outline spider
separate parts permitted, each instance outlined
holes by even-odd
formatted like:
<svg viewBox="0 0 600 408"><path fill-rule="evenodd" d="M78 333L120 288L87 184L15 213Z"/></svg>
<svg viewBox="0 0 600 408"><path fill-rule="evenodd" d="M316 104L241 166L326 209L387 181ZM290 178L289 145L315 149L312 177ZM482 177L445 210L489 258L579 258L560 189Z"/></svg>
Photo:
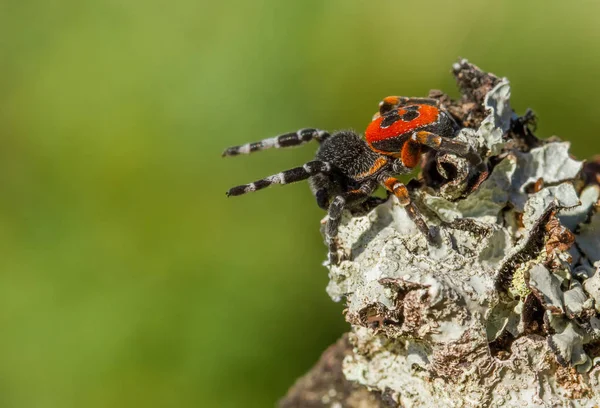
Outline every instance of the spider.
<svg viewBox="0 0 600 408"><path fill-rule="evenodd" d="M314 160L306 163L302 166L287 170L254 182L234 187L227 192L227 196L237 196L262 189L274 184L287 184L307 179L319 207L329 212L325 229L325 238L329 252L328 257L330 264L339 264L345 257L337 238L340 223L343 210L369 210L386 200L372 195L380 184L391 194L395 195L413 222L432 244L436 243L438 235L437 229L428 227L417 208L411 201L407 187L393 176L411 172L417 165L422 154L434 150L455 154L466 158L477 166L481 165L481 159L469 144L453 139L460 128L451 116L441 108L436 99L391 96L383 99L379 106L379 110L365 132L365 140L352 130L337 131L332 134L320 129L304 129L255 142L228 148L223 152L222 156L233 156L273 148L281 148L301 145L314 140L320 144Z"/></svg>

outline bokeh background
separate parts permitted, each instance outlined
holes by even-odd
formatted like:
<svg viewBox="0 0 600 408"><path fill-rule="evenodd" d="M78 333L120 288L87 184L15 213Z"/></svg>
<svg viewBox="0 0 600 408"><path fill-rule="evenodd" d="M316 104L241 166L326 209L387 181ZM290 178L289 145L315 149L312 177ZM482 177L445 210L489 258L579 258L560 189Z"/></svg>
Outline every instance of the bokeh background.
<svg viewBox="0 0 600 408"><path fill-rule="evenodd" d="M315 146L227 159L219 157L225 147L304 127L364 129L381 98L389 94L424 95L433 87L458 95L449 69L459 55L513 82L513 105L519 113L531 106L539 116L538 136L558 135L573 142L573 154L585 159L600 151L598 96L600 92L600 3L596 1L451 1L267 0L216 2L185 0L21 0L0 3L0 407L269 407L346 330L341 305L331 302L324 290L327 280L319 223L322 216L305 183L226 200L225 189L301 164L312 157Z"/></svg>

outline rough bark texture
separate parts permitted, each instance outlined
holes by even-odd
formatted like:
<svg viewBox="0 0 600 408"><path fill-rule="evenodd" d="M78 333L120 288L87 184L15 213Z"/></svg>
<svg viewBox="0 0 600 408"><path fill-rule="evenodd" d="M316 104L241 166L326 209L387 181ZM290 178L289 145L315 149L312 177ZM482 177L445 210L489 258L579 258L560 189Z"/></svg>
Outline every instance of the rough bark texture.
<svg viewBox="0 0 600 408"><path fill-rule="evenodd" d="M279 406L283 408L313 408L326 407L371 408L388 408L398 406L387 394L375 391L370 391L364 386L347 380L342 371L342 364L344 359L352 354L352 346L349 341L347 333L341 339L325 351L315 366L304 376L299 379L290 389L285 398L281 400Z"/></svg>
<svg viewBox="0 0 600 408"><path fill-rule="evenodd" d="M346 320L353 326L348 336L352 349L343 340L325 353L320 363L293 387L281 406L329 407L378 406L427 407L592 407L600 403L600 295L600 233L598 161L585 165L568 155L569 144L556 139L540 140L533 133L536 118L529 112L520 118L511 110L509 81L484 72L464 59L452 67L463 97L456 102L437 90L430 93L465 127L456 137L471 144L487 162L488 171L475 170L466 160L449 154L430 153L424 157L421 177L409 185L412 198L430 225L440 227L441 244L432 245L418 232L394 197L362 217L346 214L338 236L351 257L339 265L330 265L330 282L327 289L333 300L347 300Z"/></svg>

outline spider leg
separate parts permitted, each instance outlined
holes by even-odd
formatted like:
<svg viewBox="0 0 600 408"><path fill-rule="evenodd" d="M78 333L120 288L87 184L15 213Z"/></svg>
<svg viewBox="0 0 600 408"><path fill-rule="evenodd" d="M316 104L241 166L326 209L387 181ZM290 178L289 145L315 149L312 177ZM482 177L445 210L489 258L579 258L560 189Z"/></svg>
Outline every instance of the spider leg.
<svg viewBox="0 0 600 408"><path fill-rule="evenodd" d="M269 138L260 141L227 148L222 154L223 157L228 156L233 156L241 154L248 154L257 151L273 148L278 148L296 146L306 143L314 139L321 142L330 136L330 134L323 130L309 128L307 129L301 129L296 132L292 132Z"/></svg>
<svg viewBox="0 0 600 408"><path fill-rule="evenodd" d="M345 193L336 196L332 201L328 210L328 218L325 233L326 242L329 249L329 263L338 265L341 260L339 254L339 243L337 239L338 231L342 215L344 208L351 208L356 206L369 199L370 195L378 185L373 182L367 182L358 189L349 191Z"/></svg>
<svg viewBox="0 0 600 408"><path fill-rule="evenodd" d="M403 145L399 156L401 160L403 165L411 169L417 166L421 158L422 151L421 144L410 139L409 139Z"/></svg>
<svg viewBox="0 0 600 408"><path fill-rule="evenodd" d="M437 151L442 151L452 153L465 158L471 162L474 165L482 170L486 167L481 158L473 148L467 143L449 138L443 137L427 131L417 131L411 137L412 141L431 148Z"/></svg>
<svg viewBox="0 0 600 408"><path fill-rule="evenodd" d="M331 170L331 166L329 163L321 161L311 161L300 167L293 168L251 183L234 187L227 192L227 196L236 196L255 191L265 188L273 184L287 184L307 179L313 175L321 173L327 173Z"/></svg>
<svg viewBox="0 0 600 408"><path fill-rule="evenodd" d="M428 105L439 106L439 101L435 99L429 98L418 98L410 97L392 96L388 96L382 100L379 104L379 115L383 115L391 111L403 106L415 104L423 104Z"/></svg>
<svg viewBox="0 0 600 408"><path fill-rule="evenodd" d="M330 198L335 193L330 192L335 185L330 179L330 175L326 173L320 173L313 176L310 181L310 186L318 206L322 209L327 211L329 206L329 202Z"/></svg>
<svg viewBox="0 0 600 408"><path fill-rule="evenodd" d="M382 182L383 186L397 197L401 205L403 205L408 215L417 227L426 237L430 243L435 243L435 232L428 227L416 206L411 201L406 186L397 179L393 177L387 177Z"/></svg>

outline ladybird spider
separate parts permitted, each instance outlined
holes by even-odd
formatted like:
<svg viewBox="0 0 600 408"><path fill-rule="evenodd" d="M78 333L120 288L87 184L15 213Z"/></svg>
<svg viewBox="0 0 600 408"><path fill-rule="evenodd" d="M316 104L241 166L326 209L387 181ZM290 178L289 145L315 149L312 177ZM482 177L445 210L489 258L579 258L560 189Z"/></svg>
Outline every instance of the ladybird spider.
<svg viewBox="0 0 600 408"><path fill-rule="evenodd" d="M420 156L431 149L451 153L465 157L477 166L481 165L481 159L469 144L452 139L460 128L447 112L440 108L435 99L397 97L393 96L384 99L380 104L380 108L365 132L366 141L352 130L337 131L332 134L320 129L304 129L255 142L228 148L223 152L223 156L233 156L273 148L297 146L315 140L320 144L314 160L297 167L248 184L233 187L227 192L227 196L236 196L265 188L273 184L287 184L307 179L319 207L328 211L325 234L330 264L337 264L344 258L337 237L343 210L369 210L386 200L371 195L380 184L390 193L394 194L405 208L410 218L431 243L435 243L437 230L428 227L416 207L411 201L406 186L393 176L408 173L418 164Z"/></svg>

